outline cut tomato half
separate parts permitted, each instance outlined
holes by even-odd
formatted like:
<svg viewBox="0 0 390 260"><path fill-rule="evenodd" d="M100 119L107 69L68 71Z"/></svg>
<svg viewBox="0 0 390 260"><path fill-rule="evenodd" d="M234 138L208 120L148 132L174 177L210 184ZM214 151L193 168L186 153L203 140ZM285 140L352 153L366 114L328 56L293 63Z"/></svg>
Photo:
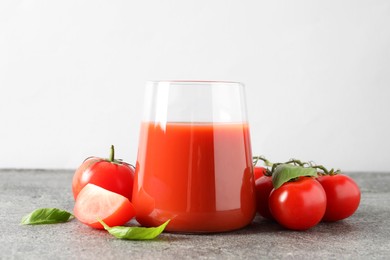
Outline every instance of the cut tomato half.
<svg viewBox="0 0 390 260"><path fill-rule="evenodd" d="M103 226L98 221L99 218L104 221L108 226L119 226L123 225L135 216L135 209L131 202L125 197L121 195L92 184L87 184L80 192L77 197L74 208L74 214L78 220L87 225L99 229L103 229Z"/></svg>

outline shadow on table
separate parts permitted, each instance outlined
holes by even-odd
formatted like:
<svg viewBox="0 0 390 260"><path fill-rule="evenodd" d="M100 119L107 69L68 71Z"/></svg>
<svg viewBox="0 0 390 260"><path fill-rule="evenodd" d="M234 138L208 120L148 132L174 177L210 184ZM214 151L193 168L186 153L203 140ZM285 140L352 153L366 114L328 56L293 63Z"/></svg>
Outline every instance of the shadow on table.
<svg viewBox="0 0 390 260"><path fill-rule="evenodd" d="M308 230L304 231L295 231L286 229L275 221L266 219L259 216L257 216L252 223L244 228L236 231L229 232L229 235L246 235L263 233L277 233L279 234L295 232L302 233L319 233L328 234L341 233L346 234L352 232L359 231L361 228L355 225L353 220L349 221L348 219L335 222L321 222L314 227Z"/></svg>

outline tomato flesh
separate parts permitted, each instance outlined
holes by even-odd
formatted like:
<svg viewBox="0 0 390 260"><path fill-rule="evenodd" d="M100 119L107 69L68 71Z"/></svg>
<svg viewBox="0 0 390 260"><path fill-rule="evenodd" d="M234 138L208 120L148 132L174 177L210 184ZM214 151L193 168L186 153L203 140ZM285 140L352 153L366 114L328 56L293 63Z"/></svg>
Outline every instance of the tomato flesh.
<svg viewBox="0 0 390 260"><path fill-rule="evenodd" d="M301 177L296 181L287 182L277 189L272 190L269 197L269 207L272 215L279 224L289 229L296 230L305 230L311 228L321 221L326 209L326 194L320 183L314 179L309 177Z"/></svg>
<svg viewBox="0 0 390 260"><path fill-rule="evenodd" d="M321 176L317 178L317 179L324 189L326 193L327 199L327 205L325 214L322 221L336 221L344 219L352 215L357 209L360 203L361 194L360 190L358 186L353 179L346 175L340 174L332 175Z"/></svg>
<svg viewBox="0 0 390 260"><path fill-rule="evenodd" d="M79 221L91 227L99 229L103 229L103 226L98 222L98 218L104 221L108 226L120 226L132 219L135 215L135 209L131 202L125 197L121 195L102 188L93 184L87 184L80 192L77 197L74 208L74 215Z"/></svg>

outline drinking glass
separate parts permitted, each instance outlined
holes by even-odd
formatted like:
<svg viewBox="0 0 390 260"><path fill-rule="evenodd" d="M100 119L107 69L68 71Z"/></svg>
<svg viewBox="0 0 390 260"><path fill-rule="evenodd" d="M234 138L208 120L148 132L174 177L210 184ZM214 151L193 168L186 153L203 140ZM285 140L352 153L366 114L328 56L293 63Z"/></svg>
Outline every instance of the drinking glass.
<svg viewBox="0 0 390 260"><path fill-rule="evenodd" d="M249 126L247 118L244 85L236 82L192 81L151 81L146 84L144 113L140 133L135 179L132 200L136 209L136 220L144 226L157 226L171 219L165 230L175 232L222 232L242 228L251 222L255 214L255 195Z"/></svg>

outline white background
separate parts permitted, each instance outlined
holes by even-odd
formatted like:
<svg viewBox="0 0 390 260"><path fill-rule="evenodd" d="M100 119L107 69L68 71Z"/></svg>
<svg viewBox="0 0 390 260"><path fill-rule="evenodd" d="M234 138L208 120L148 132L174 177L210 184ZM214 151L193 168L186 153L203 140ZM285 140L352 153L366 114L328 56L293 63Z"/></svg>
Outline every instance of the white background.
<svg viewBox="0 0 390 260"><path fill-rule="evenodd" d="M146 1L4 1L0 1L0 168L77 168L87 155L107 156L110 144L116 145L118 156L133 164L136 159L139 129L143 105L144 84L146 80L175 79L230 80L245 82L251 128L253 153L264 155L272 161L283 161L293 157L308 160L349 171L389 171L390 151L390 1L384 1Z"/></svg>

